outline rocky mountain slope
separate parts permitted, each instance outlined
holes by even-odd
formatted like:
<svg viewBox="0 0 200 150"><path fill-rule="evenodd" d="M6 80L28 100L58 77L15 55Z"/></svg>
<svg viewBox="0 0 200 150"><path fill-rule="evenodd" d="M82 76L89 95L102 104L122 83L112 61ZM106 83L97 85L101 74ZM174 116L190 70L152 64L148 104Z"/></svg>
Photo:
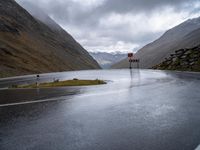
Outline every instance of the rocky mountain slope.
<svg viewBox="0 0 200 150"><path fill-rule="evenodd" d="M100 68L98 64L81 45L74 40L73 37L66 32L52 20L48 18L49 22L51 22L51 25L43 23L41 20L35 18L13 0L1 0L0 3L0 76L3 77L37 73L41 73L62 71L73 70L92 69L96 69Z"/></svg>
<svg viewBox="0 0 200 150"><path fill-rule="evenodd" d="M141 49L136 53L135 57L140 59L140 67L143 68L150 68L162 62L167 57L177 49L194 47L200 44L200 33L199 35L200 29L200 18L190 19L171 29L166 32L158 39L153 42L148 44ZM128 63L127 59L125 59L120 62L112 66L114 68L126 68L128 67Z"/></svg>
<svg viewBox="0 0 200 150"><path fill-rule="evenodd" d="M198 47L195 47L187 49L180 49L175 51L175 53L171 54L170 57L164 59L166 60L163 62L153 67L153 69L170 70L190 71L200 71L200 46L196 46Z"/></svg>
<svg viewBox="0 0 200 150"><path fill-rule="evenodd" d="M127 57L127 54L125 54L118 52L114 53L100 52L90 52L91 56L100 64L102 68L107 69L111 67L111 65L114 65L112 64L116 63L121 60Z"/></svg>

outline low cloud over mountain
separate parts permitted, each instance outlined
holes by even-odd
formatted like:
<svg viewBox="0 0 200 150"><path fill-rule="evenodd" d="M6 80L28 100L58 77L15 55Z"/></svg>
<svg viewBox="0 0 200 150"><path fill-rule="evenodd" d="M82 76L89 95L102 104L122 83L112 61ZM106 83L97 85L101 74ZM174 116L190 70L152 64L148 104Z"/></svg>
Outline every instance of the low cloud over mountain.
<svg viewBox="0 0 200 150"><path fill-rule="evenodd" d="M130 51L137 51L138 49L162 35L165 31L173 27L190 18L196 17L200 15L200 0L83 0L57 0L56 2L53 0L17 0L17 2L23 6L25 6L27 2L32 3L38 6L51 17L55 20L75 37L87 50L92 51L104 51L106 52L121 51L125 52Z"/></svg>

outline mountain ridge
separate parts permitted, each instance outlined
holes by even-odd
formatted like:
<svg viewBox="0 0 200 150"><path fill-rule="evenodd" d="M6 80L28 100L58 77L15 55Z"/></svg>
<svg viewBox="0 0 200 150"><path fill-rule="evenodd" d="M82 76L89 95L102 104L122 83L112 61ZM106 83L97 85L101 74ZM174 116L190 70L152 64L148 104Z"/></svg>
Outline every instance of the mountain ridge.
<svg viewBox="0 0 200 150"><path fill-rule="evenodd" d="M1 77L40 73L55 72L72 70L95 69L99 69L100 67L96 61L89 54L78 42L73 39L73 37L63 30L58 31L51 28L47 25L42 22L31 15L23 8L13 0L4 0L0 2L0 62L0 67Z"/></svg>
<svg viewBox="0 0 200 150"><path fill-rule="evenodd" d="M111 53L103 52L90 52L91 56L100 64L103 69L106 69L110 68L111 65L119 61L120 60L124 59L127 55L127 54L120 52Z"/></svg>
<svg viewBox="0 0 200 150"><path fill-rule="evenodd" d="M200 27L200 17L197 18L191 19L190 19L178 25L173 28L166 31L161 37L150 43L149 43L139 50L135 55L136 58L140 59L140 67L143 68L150 68L160 63L167 57L177 49L197 46L200 42L198 39L199 35L195 33L193 33L193 37L192 39L196 41L196 43L192 42L190 43L186 41L189 40L188 35L192 33L194 30L199 31ZM128 63L127 59L125 59L113 65L112 68L124 68L128 67ZM136 65L133 66L136 67Z"/></svg>
<svg viewBox="0 0 200 150"><path fill-rule="evenodd" d="M169 70L189 71L200 71L200 46L195 46L197 47L181 49L175 51L175 53L171 54L170 57L166 58L165 59L163 62L157 65L152 67L152 69Z"/></svg>

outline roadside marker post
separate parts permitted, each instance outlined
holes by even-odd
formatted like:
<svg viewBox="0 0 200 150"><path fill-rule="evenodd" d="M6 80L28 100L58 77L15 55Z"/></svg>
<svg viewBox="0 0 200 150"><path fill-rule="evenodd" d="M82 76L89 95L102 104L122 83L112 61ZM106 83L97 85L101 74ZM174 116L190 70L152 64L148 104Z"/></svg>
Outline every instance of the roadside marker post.
<svg viewBox="0 0 200 150"><path fill-rule="evenodd" d="M40 75L37 75L36 78L36 85L38 88L39 84Z"/></svg>

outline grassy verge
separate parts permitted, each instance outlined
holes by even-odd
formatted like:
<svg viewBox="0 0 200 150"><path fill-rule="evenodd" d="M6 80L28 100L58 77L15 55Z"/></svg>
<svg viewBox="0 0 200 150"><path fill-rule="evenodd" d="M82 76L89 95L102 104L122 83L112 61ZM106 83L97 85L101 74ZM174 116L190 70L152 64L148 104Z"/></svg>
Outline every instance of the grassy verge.
<svg viewBox="0 0 200 150"><path fill-rule="evenodd" d="M82 86L93 85L106 84L106 82L105 81L96 79L97 80L85 80L73 79L73 80L57 81L52 82L48 82L37 84L37 83L26 85L13 85L12 88L41 88L56 87L71 86Z"/></svg>

